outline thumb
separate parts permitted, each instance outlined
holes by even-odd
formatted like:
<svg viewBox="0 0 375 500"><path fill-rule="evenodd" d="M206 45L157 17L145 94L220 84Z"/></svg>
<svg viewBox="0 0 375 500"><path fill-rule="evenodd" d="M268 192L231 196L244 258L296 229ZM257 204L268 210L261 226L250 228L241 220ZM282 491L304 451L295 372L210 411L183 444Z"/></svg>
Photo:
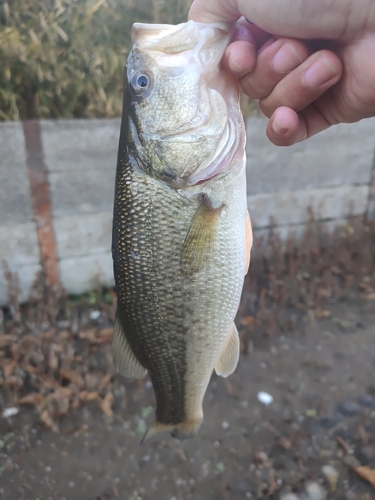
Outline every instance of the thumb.
<svg viewBox="0 0 375 500"><path fill-rule="evenodd" d="M237 0L195 0L190 9L188 18L193 21L206 23L217 22L233 22L238 20L241 16L238 6Z"/></svg>
<svg viewBox="0 0 375 500"><path fill-rule="evenodd" d="M195 0L190 8L189 19L206 23L223 21L230 22L236 21L243 16L266 32L279 36L286 36L303 39L344 39L343 34L347 38L353 35L353 28L368 25L368 8L369 0L355 0L356 21L348 25L348 20L354 11L353 0L330 2L325 0L200 0Z"/></svg>

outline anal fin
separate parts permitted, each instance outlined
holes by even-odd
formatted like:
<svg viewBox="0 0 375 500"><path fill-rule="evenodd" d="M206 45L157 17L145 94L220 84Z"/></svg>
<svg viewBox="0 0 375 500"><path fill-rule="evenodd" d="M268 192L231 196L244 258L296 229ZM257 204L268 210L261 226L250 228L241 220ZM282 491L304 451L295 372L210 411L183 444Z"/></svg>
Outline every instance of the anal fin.
<svg viewBox="0 0 375 500"><path fill-rule="evenodd" d="M220 357L215 366L215 370L218 376L226 377L233 373L238 363L239 358L240 348L239 335L235 324L233 323L232 327L229 333L226 344L222 353Z"/></svg>
<svg viewBox="0 0 375 500"><path fill-rule="evenodd" d="M116 317L115 323L112 344L112 353L115 366L118 372L127 377L138 378L146 377L147 371L139 362L136 358L127 340L119 319Z"/></svg>

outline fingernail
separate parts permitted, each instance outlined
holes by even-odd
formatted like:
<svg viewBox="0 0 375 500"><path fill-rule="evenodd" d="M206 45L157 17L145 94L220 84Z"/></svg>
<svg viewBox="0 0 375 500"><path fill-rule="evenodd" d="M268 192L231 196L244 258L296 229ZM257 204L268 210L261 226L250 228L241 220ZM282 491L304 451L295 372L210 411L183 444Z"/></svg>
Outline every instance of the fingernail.
<svg viewBox="0 0 375 500"><path fill-rule="evenodd" d="M326 83L338 74L336 70L329 60L323 58L314 62L306 71L304 76L304 80L307 85L311 87L318 87Z"/></svg>
<svg viewBox="0 0 375 500"><path fill-rule="evenodd" d="M272 124L272 129L275 134L280 136L285 134L286 133L288 129L280 124L276 119L275 119Z"/></svg>
<svg viewBox="0 0 375 500"><path fill-rule="evenodd" d="M294 69L303 62L302 58L294 48L289 43L284 43L275 55L273 61L273 66L276 72L281 73L288 73Z"/></svg>

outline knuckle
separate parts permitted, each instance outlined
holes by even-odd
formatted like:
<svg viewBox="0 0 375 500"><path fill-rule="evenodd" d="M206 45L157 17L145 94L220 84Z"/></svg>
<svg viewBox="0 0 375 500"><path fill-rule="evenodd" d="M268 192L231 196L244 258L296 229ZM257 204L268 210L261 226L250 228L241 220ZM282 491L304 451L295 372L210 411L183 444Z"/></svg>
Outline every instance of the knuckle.
<svg viewBox="0 0 375 500"><path fill-rule="evenodd" d="M272 89L269 89L266 83L262 83L259 79L255 78L251 75L247 75L240 80L241 86L243 90L247 95L253 99L261 99L267 97Z"/></svg>

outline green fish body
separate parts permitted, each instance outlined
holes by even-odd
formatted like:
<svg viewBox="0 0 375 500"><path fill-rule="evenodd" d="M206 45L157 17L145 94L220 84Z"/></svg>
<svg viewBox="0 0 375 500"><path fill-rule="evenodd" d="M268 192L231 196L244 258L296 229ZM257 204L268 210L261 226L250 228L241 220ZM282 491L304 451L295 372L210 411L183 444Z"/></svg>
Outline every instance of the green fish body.
<svg viewBox="0 0 375 500"><path fill-rule="evenodd" d="M224 24L205 25L191 22L177 26L136 24L133 29L134 47L128 58L116 181L112 246L118 305L113 344L114 362L119 372L126 376L140 378L149 373L155 392L157 405L155 421L150 428L147 437L166 430L179 439L197 434L203 418L202 401L213 370L225 377L234 372L239 356L239 338L234 322L248 265L252 235L246 204L246 190L243 123L238 104L238 88L229 76L220 74L219 63L230 38L231 26ZM225 84L218 90L214 86L220 77Z"/></svg>

